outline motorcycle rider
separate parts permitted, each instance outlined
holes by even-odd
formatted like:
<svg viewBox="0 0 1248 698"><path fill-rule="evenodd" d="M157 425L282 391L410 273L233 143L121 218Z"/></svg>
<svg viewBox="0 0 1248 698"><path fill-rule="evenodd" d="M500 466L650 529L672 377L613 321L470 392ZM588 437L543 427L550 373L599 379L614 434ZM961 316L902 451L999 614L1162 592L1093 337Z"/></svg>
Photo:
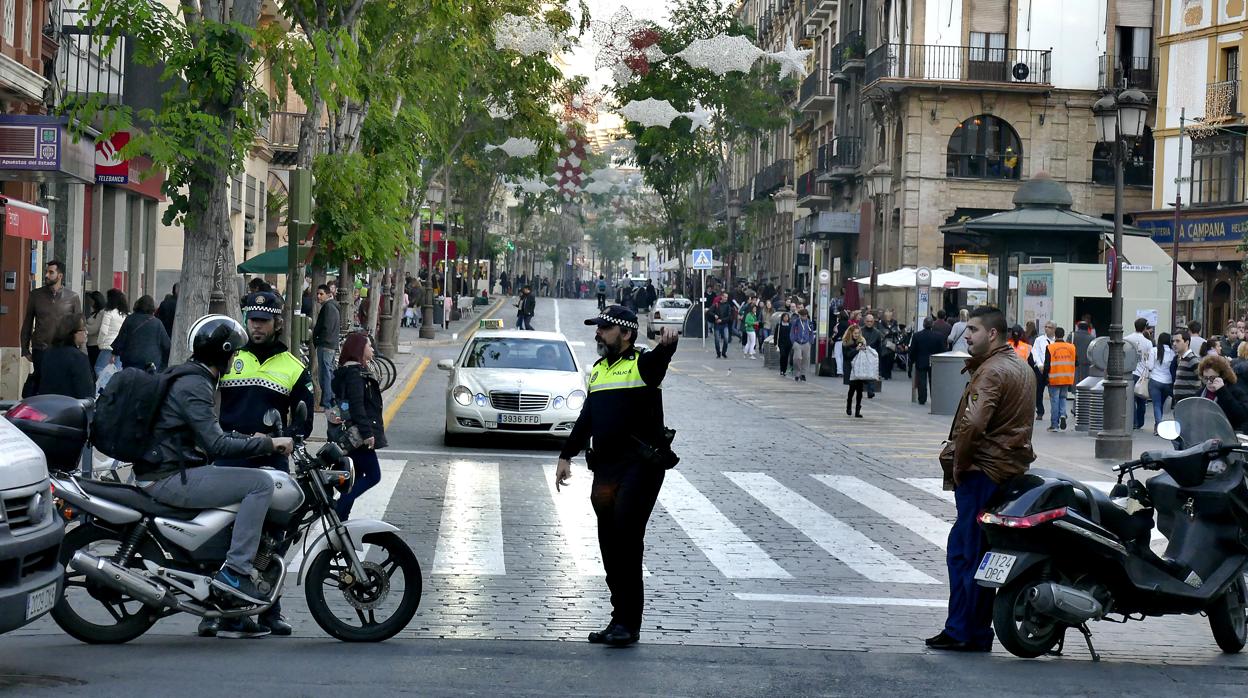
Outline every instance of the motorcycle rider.
<svg viewBox="0 0 1248 698"><path fill-rule="evenodd" d="M214 577L214 585L250 604L268 601L253 578L255 570L252 562L258 550L262 528L274 489L272 478L257 469L224 467L212 463L217 459L289 454L293 449L292 438L257 435L250 436L222 431L214 411L214 395L220 376L228 369L232 356L247 340L241 324L223 315L208 315L196 321L187 334L192 356L186 363L192 371L173 382L154 422L153 445L142 463L135 463L136 479L155 500L173 507L192 508L238 506L226 562ZM270 632L247 617L231 630L218 633L219 637L260 637Z"/></svg>
<svg viewBox="0 0 1248 698"><path fill-rule="evenodd" d="M279 337L283 328L281 316L283 301L275 292L262 290L247 295L242 304L248 331L248 343L235 354L228 371L220 377L220 422L223 430L247 434L264 433L270 429L263 422L264 416L271 408L280 414L284 434L295 405L304 403L306 418L303 424L292 424L294 433L306 438L311 432L314 411L313 394L310 375L302 361L290 352ZM289 472L289 458L279 453L247 458L221 458L215 464L226 467L269 467ZM275 636L290 636L293 628L282 618L280 599L258 617L260 624L269 628ZM205 637L214 635L218 627L228 627L236 623L206 618L199 625L198 634Z"/></svg>

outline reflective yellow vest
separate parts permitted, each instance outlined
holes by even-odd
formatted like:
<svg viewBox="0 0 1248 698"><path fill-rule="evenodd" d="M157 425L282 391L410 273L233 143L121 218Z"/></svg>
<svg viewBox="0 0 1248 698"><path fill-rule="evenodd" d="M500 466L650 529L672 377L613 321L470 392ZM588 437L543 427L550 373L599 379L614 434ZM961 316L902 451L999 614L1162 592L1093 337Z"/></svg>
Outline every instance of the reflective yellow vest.
<svg viewBox="0 0 1248 698"><path fill-rule="evenodd" d="M261 364L255 355L248 351L243 350L236 353L229 371L220 379L219 388L224 389L244 387L261 387L288 397L293 392L305 368L302 362L289 352L278 353Z"/></svg>
<svg viewBox="0 0 1248 698"><path fill-rule="evenodd" d="M588 388L590 395L597 391L647 387L639 371L638 360L640 352L634 349L629 355L618 360L614 365L608 366L605 358L595 363L592 369L588 383Z"/></svg>

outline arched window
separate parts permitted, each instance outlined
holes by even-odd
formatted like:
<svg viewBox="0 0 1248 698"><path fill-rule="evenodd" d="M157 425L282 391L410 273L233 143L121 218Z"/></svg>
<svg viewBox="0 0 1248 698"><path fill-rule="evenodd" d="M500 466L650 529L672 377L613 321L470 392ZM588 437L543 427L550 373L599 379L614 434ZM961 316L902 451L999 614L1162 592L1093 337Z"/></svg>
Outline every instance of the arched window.
<svg viewBox="0 0 1248 698"><path fill-rule="evenodd" d="M978 115L963 122L957 126L948 143L947 164L947 176L992 179L1020 179L1023 153L1020 139L1014 129L1002 119L989 115Z"/></svg>
<svg viewBox="0 0 1248 698"><path fill-rule="evenodd" d="M1153 186L1154 143L1151 129L1145 127L1144 136L1134 142L1130 152L1130 156L1124 164L1124 181L1125 185ZM1097 143L1094 147L1092 158L1092 182L1096 184L1114 185L1114 172L1110 154L1110 144Z"/></svg>

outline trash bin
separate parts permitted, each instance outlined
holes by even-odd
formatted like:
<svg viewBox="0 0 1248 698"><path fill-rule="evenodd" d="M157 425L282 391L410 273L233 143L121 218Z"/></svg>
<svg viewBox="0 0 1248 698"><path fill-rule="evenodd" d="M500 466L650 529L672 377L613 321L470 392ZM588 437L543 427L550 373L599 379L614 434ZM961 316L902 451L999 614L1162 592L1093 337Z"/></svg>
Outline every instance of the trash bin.
<svg viewBox="0 0 1248 698"><path fill-rule="evenodd" d="M762 343L762 350L764 362L763 364L765 369L779 369L780 355L776 344L771 340L774 339L770 337Z"/></svg>
<svg viewBox="0 0 1248 698"><path fill-rule="evenodd" d="M1104 379L1096 376L1090 376L1077 384L1076 388L1075 413L1075 432L1086 432L1091 429L1091 425L1094 421L1099 431L1103 418L1103 389L1101 385Z"/></svg>
<svg viewBox="0 0 1248 698"><path fill-rule="evenodd" d="M961 372L970 356L969 352L951 351L931 356L931 376L930 413L936 415L951 415L955 414L963 392L969 380L969 374Z"/></svg>
<svg viewBox="0 0 1248 698"><path fill-rule="evenodd" d="M438 296L434 298L433 311L434 315L433 320L434 324L438 326L442 325L444 321L444 300L442 296Z"/></svg>

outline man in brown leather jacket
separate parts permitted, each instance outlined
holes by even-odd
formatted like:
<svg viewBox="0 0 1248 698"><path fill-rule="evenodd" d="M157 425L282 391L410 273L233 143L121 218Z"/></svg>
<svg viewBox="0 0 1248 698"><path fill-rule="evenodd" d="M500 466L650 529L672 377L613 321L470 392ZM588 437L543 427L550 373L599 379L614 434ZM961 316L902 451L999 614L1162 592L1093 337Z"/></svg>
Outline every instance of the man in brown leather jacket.
<svg viewBox="0 0 1248 698"><path fill-rule="evenodd" d="M993 590L978 586L973 576L988 546L977 518L1003 483L1025 472L1035 457L1031 444L1034 408L1035 375L1007 343L1007 330L1003 312L983 305L972 312L965 332L971 356L965 369L973 372L956 411L949 440L940 456L947 489L953 488L958 516L950 532L947 553L950 593L947 621L942 632L926 641L928 648L962 651L991 651Z"/></svg>

